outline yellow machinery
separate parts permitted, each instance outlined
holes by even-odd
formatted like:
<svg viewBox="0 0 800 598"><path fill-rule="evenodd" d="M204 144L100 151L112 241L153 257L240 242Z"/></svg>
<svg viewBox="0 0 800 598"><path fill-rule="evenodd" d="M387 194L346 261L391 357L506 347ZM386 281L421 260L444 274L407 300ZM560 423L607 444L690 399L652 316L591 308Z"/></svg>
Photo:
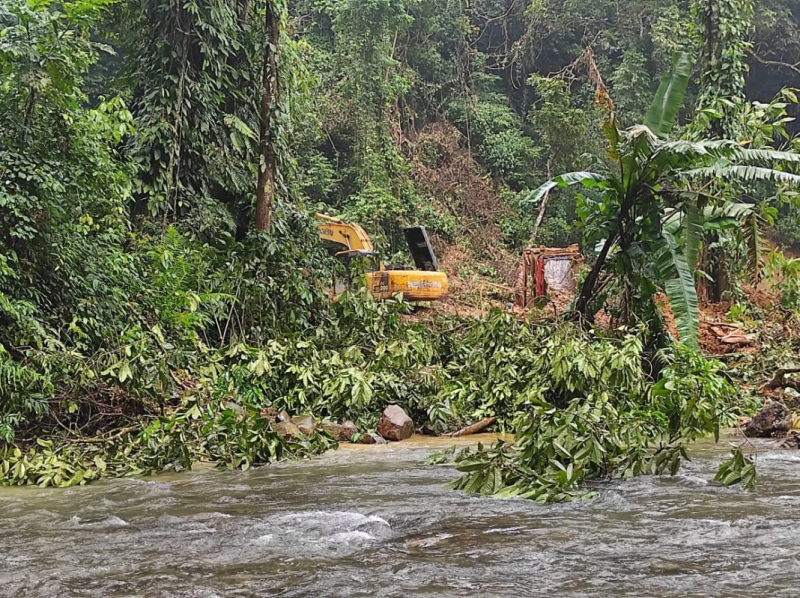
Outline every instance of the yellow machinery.
<svg viewBox="0 0 800 598"><path fill-rule="evenodd" d="M372 271L366 273L366 285L373 298L380 300L387 299L400 292L407 301L427 301L443 299L447 295L449 283L446 274L438 271L438 263L434 254L424 227L408 227L403 231L418 269L387 268L382 262ZM376 258L376 254L369 237L361 226L321 214L316 214L321 239L345 246L347 250L336 253L336 256L346 262L358 257Z"/></svg>

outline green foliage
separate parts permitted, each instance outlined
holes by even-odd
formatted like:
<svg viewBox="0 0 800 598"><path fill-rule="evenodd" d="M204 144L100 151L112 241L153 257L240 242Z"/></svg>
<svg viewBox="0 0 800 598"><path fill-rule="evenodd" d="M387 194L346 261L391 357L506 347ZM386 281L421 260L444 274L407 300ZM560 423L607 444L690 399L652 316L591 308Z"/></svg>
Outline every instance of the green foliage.
<svg viewBox="0 0 800 598"><path fill-rule="evenodd" d="M682 106L691 71L691 62L689 56L684 53L675 53L670 71L666 72L657 91L643 122L657 137L666 138L670 133L675 124L678 113Z"/></svg>
<svg viewBox="0 0 800 598"><path fill-rule="evenodd" d="M780 251L776 251L771 254L767 263L768 278L779 292L780 302L781 307L788 310L796 312L800 310L800 258L788 258Z"/></svg>
<svg viewBox="0 0 800 598"><path fill-rule="evenodd" d="M117 268L115 248L125 235L124 205L130 188L129 170L115 148L132 131L131 116L121 99L102 100L95 108L86 108L81 85L86 70L103 47L91 41L89 26L102 14L109 1L58 3L11 2L2 18L6 26L0 32L0 72L5 73L0 86L0 288L0 358L3 374L3 400L0 404L0 438L11 440L14 430L43 415L60 379L74 376L80 360L63 337L71 335L70 322L84 315L102 292L102 273Z"/></svg>
<svg viewBox="0 0 800 598"><path fill-rule="evenodd" d="M754 179L760 176L761 182L745 186L738 180L721 178L714 181L711 187L713 194L730 198L742 206L740 197L746 196L747 209L732 215L740 225L722 234L712 233L708 235L709 247L708 264L702 264L705 270L726 270L729 279L756 283L761 280L768 236L791 245L793 241L792 222L798 210L797 193L794 189L796 178L787 182L773 181L762 172L748 174ZM768 103L749 102L741 98L721 99L699 111L689 129L690 134L697 135L711 128L718 127L721 120L736 141L752 150L752 155L769 159L784 155L786 150L794 150L798 146L787 129L794 120L789 115L789 108L798 102L795 93L785 88ZM794 168L786 166L782 168L791 172ZM719 255L724 248L725 256Z"/></svg>
<svg viewBox="0 0 800 598"><path fill-rule="evenodd" d="M200 461L213 461L217 466L245 470L254 465L265 464L290 457L299 457L317 454L335 446L335 442L320 434L296 439L286 440L273 431L268 420L251 406L224 402L220 398L200 400L201 394L186 399L173 413L155 419L140 429L125 429L107 438L80 439L67 444L57 444L50 440L38 439L36 445L23 449L10 445L0 447L0 485L70 486L82 484L105 477L120 477L157 473L170 470L181 471Z"/></svg>
<svg viewBox="0 0 800 598"><path fill-rule="evenodd" d="M740 484L744 490L750 490L754 488L757 480L756 470L754 461L751 457L744 455L740 445L731 450L732 455L730 459L723 462L719 468L714 480L726 486L732 486Z"/></svg>
<svg viewBox="0 0 800 598"><path fill-rule="evenodd" d="M630 124L644 121L644 116L651 102L651 88L652 81L647 68L647 58L639 49L631 48L624 51L620 64L613 72L609 80L611 90L617 109L629 119Z"/></svg>
<svg viewBox="0 0 800 598"><path fill-rule="evenodd" d="M599 482L648 474L677 474L690 442L707 434L719 435L719 428L731 419L727 411L734 389L719 373L721 364L709 362L687 348L663 357L671 362L654 385L641 371L643 346L638 338L631 336L619 341L593 341L580 337L570 346L557 343L559 350L529 388L528 397L518 416L516 437L513 446L498 442L494 447L462 451L455 459L456 468L464 474L453 486L468 493L527 498L542 502L560 502L594 495Z"/></svg>
<svg viewBox="0 0 800 598"><path fill-rule="evenodd" d="M509 106L507 97L491 90L498 82L494 79L487 76L482 84L486 90L466 102L457 101L453 103L450 110L454 121L468 137L480 160L492 174L518 190L531 182L530 175L531 164L536 162L541 154L541 148L537 147L532 138L527 134L520 116Z"/></svg>
<svg viewBox="0 0 800 598"><path fill-rule="evenodd" d="M697 338L699 330L699 307L695 283L694 264L690 264L688 255L681 253L675 240L668 231L662 231L663 243L657 244L658 252L655 257L655 265L660 277L664 282L664 289L676 318L680 339L687 345L697 349ZM696 256L699 245L699 239L696 235L693 241L687 234L686 251ZM691 213L698 213L693 209L687 216L687 233L693 228Z"/></svg>
<svg viewBox="0 0 800 598"><path fill-rule="evenodd" d="M574 105L574 99L566 82L561 79L533 75L526 81L539 97L538 101L533 104L528 115L528 120L545 146L547 158L553 169L573 169L582 155L592 148L593 143L599 145L600 137L593 127L594 114L590 110Z"/></svg>
<svg viewBox="0 0 800 598"><path fill-rule="evenodd" d="M701 97L697 100L701 106L711 103L719 98L730 98L743 97L746 85L745 76L748 69L746 62L746 54L751 45L749 39L754 11L754 0L696 0L692 6L698 26L698 45L702 47L701 56L703 85ZM731 136L731 130L723 120L715 132Z"/></svg>
<svg viewBox="0 0 800 598"><path fill-rule="evenodd" d="M393 37L411 25L413 18L408 14L403 0L344 0L338 4L333 20L333 28L342 59L348 63L349 76L343 87L343 96L355 102L363 102L362 106L373 107L381 114L386 108L387 104L407 90L408 82L401 72L400 63L392 56Z"/></svg>
<svg viewBox="0 0 800 598"><path fill-rule="evenodd" d="M174 217L187 214L192 208L202 213L199 220L214 219L213 234L229 234L235 229L237 210L243 210L244 195L252 192L255 176L255 111L258 84L256 36L262 19L237 14L237 4L221 0L200 0L179 5L148 0L139 0L126 6L126 41L134 60L128 60L126 78L133 95L132 109L138 132L130 141L129 151L137 168L137 209L154 216L164 214ZM230 213L217 204L218 199L228 201Z"/></svg>
<svg viewBox="0 0 800 598"><path fill-rule="evenodd" d="M402 326L399 318L407 306L390 302L380 304L359 295L343 294L333 306L332 321L308 335L280 337L265 343L258 349L241 345L234 346L227 353L238 393L253 404L293 412L307 412L337 420L351 419L369 426L375 424L377 415L388 404L399 404L416 413L423 409L428 396L436 386L436 377L424 370L436 359L435 345L420 328Z"/></svg>
<svg viewBox="0 0 800 598"><path fill-rule="evenodd" d="M239 1L8 0L0 8L0 477L7 484L72 485L99 478L185 468L201 459L240 469L294 455L316 454L330 444L323 436L287 441L275 434L262 410L275 408L374 425L378 412L389 403L401 404L419 422L443 432L492 414L504 430L520 427L527 463L505 446L492 453L497 467L478 467L468 489L490 493L540 476L539 496L560 500L600 478L672 468L677 442L711 428L724 387L717 370L681 352L654 385L639 320L658 328L651 298L659 287L668 290L688 344L694 335L692 283L698 234L747 220L750 236L737 241L737 254L760 247L757 227L792 209L797 157L791 151L788 91L769 105L741 100L743 28L730 19L731 0L710 41L706 74L724 66L687 142L664 140L683 101L664 89L650 128L608 126L606 169L561 177L547 186L581 185L585 195L554 196L537 239L557 245L573 241L576 213L581 217L586 248L611 239L599 283L613 316L637 332L615 339L592 338L571 325L536 325L499 312L476 322L439 318L427 325L404 322L409 306L350 294L331 304L325 297L332 265L317 241L308 206L321 206L363 223L390 254L405 224L418 221L466 247L483 234L493 246L527 244L535 217L526 200L546 173L586 167L583 153L601 154L600 118L582 61L588 40L616 100L619 122L638 122L674 49L689 50L687 3L669 0L536 1L296 0L268 4L278 16L280 94L265 99L276 117L260 123L265 57L271 55L264 3ZM277 159L274 225L270 234L255 233L250 225L262 137ZM701 194L708 177L743 178L747 185L722 189L773 195L768 202L734 216L721 199ZM446 174L429 187L424 173L440 175L437 154L417 145L425 130L455 130ZM756 13L757 31L792 30L784 0L767 0ZM735 143L705 141L701 129L725 118L736 130ZM688 62L683 57L666 79L685 88ZM466 194L480 185L475 206L449 200ZM791 54L794 40L757 46ZM722 93L730 65L738 92ZM582 440L608 454L580 454ZM626 427L628 417L644 422L635 429Z"/></svg>
<svg viewBox="0 0 800 598"><path fill-rule="evenodd" d="M576 309L580 315L591 318L613 294L608 283L600 297L595 293L604 270L616 280L616 300L608 306L623 322L641 321L649 324L652 339L657 341L662 327L652 298L660 288L669 296L681 335L681 342L696 348L698 328L698 301L694 275L702 231L700 210L710 203L715 207L731 202L726 195L716 196L703 191L716 180L737 180L745 189L766 181L797 187L800 177L785 170L800 159L795 152L745 148L733 141L666 141L682 104L691 69L686 55L676 55L670 72L665 75L646 117L646 124L621 130L613 116L606 124L609 164L600 172L575 172L556 177L531 194L531 202L537 202L553 188L578 185L591 190L592 194L580 199L578 210L583 225L585 246L600 248L597 260L581 287ZM682 224L682 248L664 223L677 217Z"/></svg>

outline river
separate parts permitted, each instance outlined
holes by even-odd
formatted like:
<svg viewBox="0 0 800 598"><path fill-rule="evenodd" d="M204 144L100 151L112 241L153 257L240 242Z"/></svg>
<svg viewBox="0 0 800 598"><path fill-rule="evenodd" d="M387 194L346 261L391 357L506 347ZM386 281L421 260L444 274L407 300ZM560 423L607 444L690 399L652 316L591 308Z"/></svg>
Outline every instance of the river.
<svg viewBox="0 0 800 598"><path fill-rule="evenodd" d="M178 475L104 481L93 485L59 490L0 488L0 597L189 597L194 598L276 596L295 597L517 597L521 596L754 597L797 596L800 576L800 453L767 449L759 455L759 487L750 493L709 484L725 447L698 446L694 459L675 478L642 478L604 488L594 501L542 507L527 501L471 498L444 487L456 474L450 467L428 467L421 463L433 444L450 444L426 439L380 447L346 448L309 461L236 472L203 469Z"/></svg>

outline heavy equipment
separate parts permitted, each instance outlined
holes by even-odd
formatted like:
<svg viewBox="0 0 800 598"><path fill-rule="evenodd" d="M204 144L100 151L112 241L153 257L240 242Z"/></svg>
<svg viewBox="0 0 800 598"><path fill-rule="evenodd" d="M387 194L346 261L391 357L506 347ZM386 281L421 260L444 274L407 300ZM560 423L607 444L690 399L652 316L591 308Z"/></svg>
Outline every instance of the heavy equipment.
<svg viewBox="0 0 800 598"><path fill-rule="evenodd" d="M350 263L353 259L366 258L368 264L365 276L366 287L372 296L378 300L389 299L400 292L407 301L426 301L439 300L446 297L449 285L446 273L438 271L438 263L432 248L425 228L421 226L408 227L404 229L404 235L417 269L411 269L401 266L387 266L378 260L370 238L361 226L340 219L317 213L316 217L318 224L320 239L344 246L347 250L336 252L336 257L342 260L350 272ZM349 276L343 285L334 280L335 293L350 287L351 281Z"/></svg>

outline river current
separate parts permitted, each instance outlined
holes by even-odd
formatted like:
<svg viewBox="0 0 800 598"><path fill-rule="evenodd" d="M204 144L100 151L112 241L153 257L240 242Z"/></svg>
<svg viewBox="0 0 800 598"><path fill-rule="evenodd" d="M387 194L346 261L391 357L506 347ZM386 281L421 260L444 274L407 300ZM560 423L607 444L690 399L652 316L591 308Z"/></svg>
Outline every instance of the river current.
<svg viewBox="0 0 800 598"><path fill-rule="evenodd" d="M522 596L619 597L795 597L800 587L800 453L767 448L759 451L759 487L752 492L721 488L710 481L727 447L698 446L693 460L676 477L645 477L603 488L597 500L541 507L529 501L470 498L445 487L457 473L449 467L427 467L422 462L434 445L446 446L450 442L418 440L383 447L345 448L315 459L239 472L204 469L172 476L104 481L90 486L56 490L0 488L0 596L5 597L309 597L518 597Z"/></svg>

